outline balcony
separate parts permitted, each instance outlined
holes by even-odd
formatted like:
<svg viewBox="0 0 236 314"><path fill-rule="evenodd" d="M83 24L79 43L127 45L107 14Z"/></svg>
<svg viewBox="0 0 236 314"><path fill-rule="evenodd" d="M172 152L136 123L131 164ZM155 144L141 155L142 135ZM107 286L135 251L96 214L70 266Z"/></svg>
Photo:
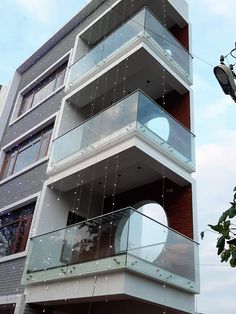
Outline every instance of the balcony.
<svg viewBox="0 0 236 314"><path fill-rule="evenodd" d="M103 272L109 272L117 270L123 270L133 272L184 290L188 292L194 293L199 290L199 286L196 263L195 259L197 255L197 243L175 231L161 224L149 217L129 207L70 226L60 230L41 235L31 239L30 253L27 259L23 281L26 285L48 281L73 278Z"/></svg>
<svg viewBox="0 0 236 314"><path fill-rule="evenodd" d="M194 135L186 128L182 125L141 91L137 91L103 111L61 136L55 139L53 143L53 148L51 156L51 166L56 167L68 160L74 160L94 151L96 149L102 149L102 147L111 143L115 144L120 141L125 135L132 134L136 135L149 142L158 150L188 170L193 171L195 163L194 158Z"/></svg>
<svg viewBox="0 0 236 314"><path fill-rule="evenodd" d="M100 70L116 56L127 51L131 51L133 47L138 45L142 39L148 41L148 44L153 46L157 49L161 56L161 59L172 66L175 71L180 72L189 85L192 83L192 57L186 49L178 41L157 19L146 7L137 14L98 44L85 55L71 65L69 69L69 74L67 83L67 87L70 87L76 83L80 83L85 78L98 69Z"/></svg>

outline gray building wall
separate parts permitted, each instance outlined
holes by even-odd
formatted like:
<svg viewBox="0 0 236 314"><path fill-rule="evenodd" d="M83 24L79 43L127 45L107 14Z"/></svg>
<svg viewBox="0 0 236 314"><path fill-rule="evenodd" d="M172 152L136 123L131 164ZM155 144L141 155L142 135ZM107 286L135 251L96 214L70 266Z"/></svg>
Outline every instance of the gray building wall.
<svg viewBox="0 0 236 314"><path fill-rule="evenodd" d="M46 174L47 162L45 162L28 171L5 183L0 186L0 208L7 206L35 193L39 192L42 188L43 183L46 178Z"/></svg>
<svg viewBox="0 0 236 314"><path fill-rule="evenodd" d="M25 262L25 258L21 258L19 259L18 259L6 262L0 264L0 296L9 295L13 295L18 294L23 292L23 286L20 284Z"/></svg>
<svg viewBox="0 0 236 314"><path fill-rule="evenodd" d="M101 14L108 6L101 6L84 21L80 25L76 27L61 40L51 49L47 52L36 62L21 75L19 82L17 82L15 95L10 95L14 99L10 110L11 103L8 104L9 114L6 125L0 144L0 149L12 141L40 123L48 117L55 113L60 109L61 101L65 94L63 90L54 95L13 124L9 126L12 114L19 91L20 91L73 48L76 36L84 27L94 20L96 16ZM43 183L46 178L47 161L22 174L0 185L0 210L4 207L12 204L26 197L41 191ZM0 295L4 295L21 293L24 289L20 284L25 261L25 257L21 259L16 259L6 262L0 262ZM42 312L42 308L27 305L24 313L27 314Z"/></svg>
<svg viewBox="0 0 236 314"><path fill-rule="evenodd" d="M39 124L54 113L56 113L59 109L61 104L62 96L63 98L65 92L61 91L51 97L34 109L19 120L16 123L9 126L6 129L1 143L2 147L6 145L12 141L17 137L23 134L32 128Z"/></svg>

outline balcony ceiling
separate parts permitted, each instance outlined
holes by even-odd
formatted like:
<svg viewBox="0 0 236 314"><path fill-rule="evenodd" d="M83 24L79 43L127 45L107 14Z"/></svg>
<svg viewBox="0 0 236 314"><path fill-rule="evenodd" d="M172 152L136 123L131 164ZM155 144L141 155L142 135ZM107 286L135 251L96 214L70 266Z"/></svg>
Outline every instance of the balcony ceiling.
<svg viewBox="0 0 236 314"><path fill-rule="evenodd" d="M163 78L163 66L150 54L143 48L141 48L131 55L128 59L123 61L109 70L110 71L100 76L99 79L95 80L83 88L67 99L70 103L76 105L78 109L90 103L96 88L96 100L95 105L99 103L99 98L102 99L104 94L105 95L107 106L114 101L114 93L115 95L115 101L117 101L126 95L138 89L142 90L150 97L154 100L160 98L163 94L163 82L165 87L166 93L175 90L180 94L185 94L188 90L182 85L178 79L166 71ZM123 77L126 77L126 82L124 86L124 83ZM122 94L125 88L126 93ZM116 83L116 89L114 84L114 83ZM120 75L117 75L118 71Z"/></svg>
<svg viewBox="0 0 236 314"><path fill-rule="evenodd" d="M164 17L162 3L160 0L158 6L156 1L152 0L142 0L134 1L133 9L131 6L133 1L123 1L121 0L113 9L108 11L103 17L96 22L81 35L82 39L91 46L95 45L99 41L105 36L106 36L123 23L142 8L146 6L150 9L161 22L164 23ZM168 29L177 24L181 27L185 26L187 23L181 16L172 6L167 0L166 2L166 14L165 23ZM110 8L109 4L105 4L108 10Z"/></svg>
<svg viewBox="0 0 236 314"><path fill-rule="evenodd" d="M112 299L109 296L109 302L99 301L97 300L92 302L92 307L94 311L91 313L104 314L111 314L109 313L117 314L122 312L125 313L133 313L140 314L146 312L150 314L157 314L163 312L163 305L153 304L152 303L138 300L134 300L133 298L123 295L125 296L113 296ZM90 302L78 302L78 300L69 300L65 301L55 302L57 303L48 307L54 310L62 311L69 314L77 314L79 309L79 314L87 314L90 306ZM187 314L186 312L166 307L167 314Z"/></svg>
<svg viewBox="0 0 236 314"><path fill-rule="evenodd" d="M112 195L114 188L114 183L117 182L116 195L123 192L161 179L163 175L163 165L156 161L136 147L133 147L118 154L118 160L115 155L109 159L107 175L108 175L106 186L106 195ZM93 185L97 193L103 192L104 186L104 178L106 173L105 168L107 165L107 159L99 162L94 166L82 170L84 186L91 185L91 181L93 181ZM60 180L50 184L55 189L65 192L69 191L77 187L78 181L79 173L75 173L63 178L63 185ZM178 176L178 175L167 168L165 168L165 177L177 184L183 186L189 183L183 178ZM116 178L115 170L117 165L119 166Z"/></svg>

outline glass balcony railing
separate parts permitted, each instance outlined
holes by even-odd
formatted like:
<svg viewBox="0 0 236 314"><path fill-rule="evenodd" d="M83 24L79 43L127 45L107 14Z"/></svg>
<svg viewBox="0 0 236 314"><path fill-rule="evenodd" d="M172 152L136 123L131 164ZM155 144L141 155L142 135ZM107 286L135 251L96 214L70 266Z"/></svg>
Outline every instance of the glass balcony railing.
<svg viewBox="0 0 236 314"><path fill-rule="evenodd" d="M78 81L97 67L99 67L116 54L129 45L139 37L144 36L147 38L164 53L167 58L171 61L192 81L192 57L189 53L178 41L155 17L147 8L145 8L137 14L92 49L85 55L71 65L69 71L69 75L67 85L70 86L76 81Z"/></svg>
<svg viewBox="0 0 236 314"><path fill-rule="evenodd" d="M126 208L73 225L60 230L48 233L31 239L30 253L27 259L23 281L26 284L79 276L94 273L101 271L110 271L121 268L126 268L136 272L180 288L193 292L197 292L199 288L196 257L198 248L197 243L135 210L132 208Z"/></svg>
<svg viewBox="0 0 236 314"><path fill-rule="evenodd" d="M154 102L142 92L138 90L107 109L94 116L80 125L54 140L53 144L53 148L51 156L51 166L55 166L66 158L75 158L93 150L99 148L103 145L115 140L120 140L122 136L132 131L137 131L157 145L162 148L169 154L182 163L193 169L195 165L194 156L194 135L187 129L171 116L161 107Z"/></svg>

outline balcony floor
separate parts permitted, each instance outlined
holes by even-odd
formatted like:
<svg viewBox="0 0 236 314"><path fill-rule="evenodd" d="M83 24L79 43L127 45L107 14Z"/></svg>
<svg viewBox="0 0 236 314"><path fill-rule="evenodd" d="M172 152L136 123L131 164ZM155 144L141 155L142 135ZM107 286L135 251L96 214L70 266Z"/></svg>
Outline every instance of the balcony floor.
<svg viewBox="0 0 236 314"><path fill-rule="evenodd" d="M67 306L71 303L71 307L68 313L74 313L74 306L78 308L81 303L81 310L86 310L89 303L94 304L98 301L102 301L101 305L108 300L111 306L117 299L121 302L125 300L135 300L134 302L142 303L144 307L150 305L150 313L155 313L164 307L173 311L172 313L193 313L194 307L194 294L189 293L169 286L165 286L142 276L138 276L134 273L122 271L112 272L113 273L100 274L96 276L84 277L82 276L76 279L70 279L53 282L47 282L47 289L45 293L44 283L26 286L25 291L26 303L41 304L57 308L58 305L61 309L63 305ZM119 312L114 308L113 313L120 313L120 307ZM124 307L124 313L128 312ZM142 311L137 313L143 313Z"/></svg>

